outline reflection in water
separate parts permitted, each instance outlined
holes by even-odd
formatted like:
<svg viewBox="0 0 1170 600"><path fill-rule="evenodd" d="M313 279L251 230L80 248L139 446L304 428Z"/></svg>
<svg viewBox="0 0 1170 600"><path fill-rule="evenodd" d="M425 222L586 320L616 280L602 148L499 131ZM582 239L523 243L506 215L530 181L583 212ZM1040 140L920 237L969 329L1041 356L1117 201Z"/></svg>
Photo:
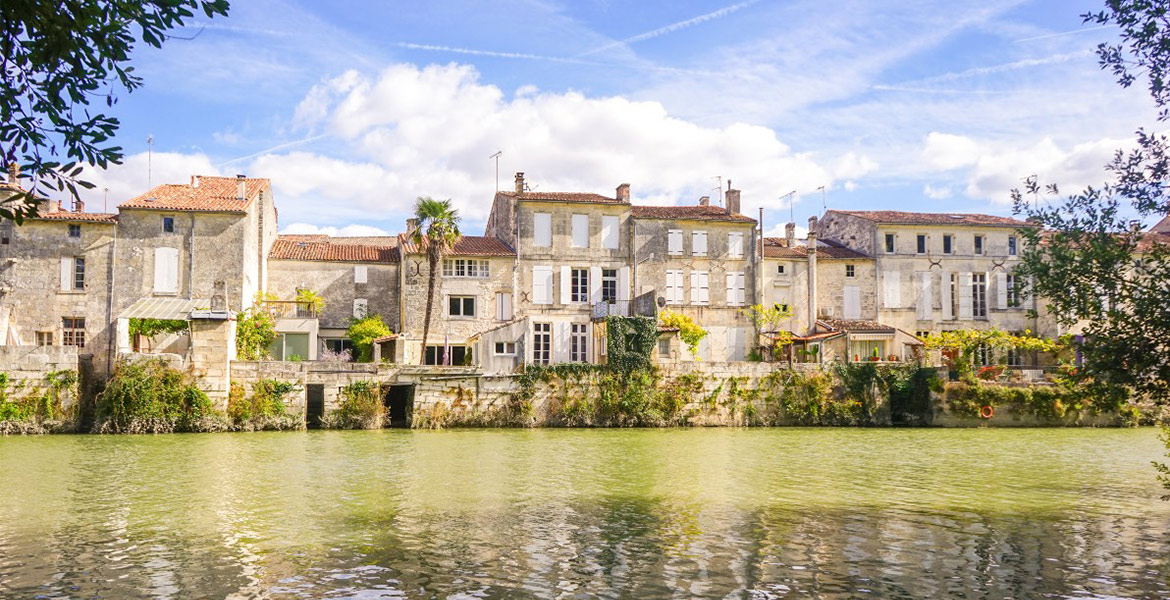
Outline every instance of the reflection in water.
<svg viewBox="0 0 1170 600"><path fill-rule="evenodd" d="M1161 597L1170 595L1170 507L1161 502L1148 463L1160 454L1155 432L1148 430L777 430L336 432L130 437L68 436L0 439L0 597L13 597L425 597L719 598L826 597Z"/></svg>

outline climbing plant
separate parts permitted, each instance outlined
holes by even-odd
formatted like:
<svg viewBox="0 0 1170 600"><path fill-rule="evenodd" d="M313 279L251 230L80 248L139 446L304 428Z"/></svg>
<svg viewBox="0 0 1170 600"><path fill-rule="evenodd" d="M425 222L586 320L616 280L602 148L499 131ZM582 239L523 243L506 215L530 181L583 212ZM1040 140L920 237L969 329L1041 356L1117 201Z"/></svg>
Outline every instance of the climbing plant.
<svg viewBox="0 0 1170 600"><path fill-rule="evenodd" d="M762 336L770 340L767 349L774 361L784 348L792 343L792 333L784 328L793 316L793 312L789 306L783 306L775 304L770 308L765 308L759 304L740 310L752 323L758 338Z"/></svg>
<svg viewBox="0 0 1170 600"><path fill-rule="evenodd" d="M276 338L275 322L272 316L258 305L254 305L253 307L241 313L237 319L236 339L237 355L240 360L260 360L268 357L268 348Z"/></svg>
<svg viewBox="0 0 1170 600"><path fill-rule="evenodd" d="M664 327L678 329L680 338L686 345L692 356L699 360L698 350L701 340L707 336L708 332L695 323L689 316L672 311L666 310L659 314L659 323Z"/></svg>
<svg viewBox="0 0 1170 600"><path fill-rule="evenodd" d="M923 341L928 349L942 351L944 360L950 368L957 370L962 378L968 379L972 372L975 354L982 348L988 350L990 357L999 360L1006 360L1003 350L1012 349L1027 352L1058 352L1065 346L1065 342L1032 336L1031 331L1026 331L1021 335L1014 335L995 328L983 330L966 329L942 332L926 336Z"/></svg>
<svg viewBox="0 0 1170 600"><path fill-rule="evenodd" d="M373 314L360 318L352 319L346 335L348 339L352 342L357 353L357 362L371 362L373 358L373 340L392 334L380 315Z"/></svg>
<svg viewBox="0 0 1170 600"><path fill-rule="evenodd" d="M631 317L609 316L606 321L607 349L607 364L612 369L627 373L637 370L649 370L651 366L650 356L658 337L657 326L654 320L648 317Z"/></svg>
<svg viewBox="0 0 1170 600"><path fill-rule="evenodd" d="M133 318L129 320L129 332L131 336L140 335L148 338L152 338L161 333L166 333L173 334L186 332L188 328L188 321L180 319L163 319Z"/></svg>
<svg viewBox="0 0 1170 600"><path fill-rule="evenodd" d="M324 309L326 304L323 298L318 294L312 290L306 288L298 289L295 301L308 307L314 314L320 314Z"/></svg>

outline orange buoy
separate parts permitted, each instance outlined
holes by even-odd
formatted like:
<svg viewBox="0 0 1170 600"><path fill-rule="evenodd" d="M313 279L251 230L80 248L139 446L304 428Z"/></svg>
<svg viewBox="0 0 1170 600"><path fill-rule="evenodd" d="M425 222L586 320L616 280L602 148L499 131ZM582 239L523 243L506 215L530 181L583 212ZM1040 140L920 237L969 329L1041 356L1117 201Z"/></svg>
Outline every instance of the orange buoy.
<svg viewBox="0 0 1170 600"><path fill-rule="evenodd" d="M994 415L994 408L989 405L984 405L980 410L980 417L986 419L991 419Z"/></svg>

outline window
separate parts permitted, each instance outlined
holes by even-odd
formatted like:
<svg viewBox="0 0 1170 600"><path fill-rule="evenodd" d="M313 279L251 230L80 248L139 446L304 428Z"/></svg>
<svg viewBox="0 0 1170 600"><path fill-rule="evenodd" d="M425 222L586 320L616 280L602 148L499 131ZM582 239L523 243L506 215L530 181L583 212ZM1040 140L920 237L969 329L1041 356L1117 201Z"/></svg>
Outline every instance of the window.
<svg viewBox="0 0 1170 600"><path fill-rule="evenodd" d="M777 274L782 275L786 274L786 269L784 264L779 264L777 267Z"/></svg>
<svg viewBox="0 0 1170 600"><path fill-rule="evenodd" d="M357 319L361 319L367 316L368 312L368 300L363 298L358 298L353 301L353 317Z"/></svg>
<svg viewBox="0 0 1170 600"><path fill-rule="evenodd" d="M703 231L692 232L692 256L707 256L707 232Z"/></svg>
<svg viewBox="0 0 1170 600"><path fill-rule="evenodd" d="M72 291L83 291L85 288L85 257L62 257L61 261L60 284L60 289L67 292Z"/></svg>
<svg viewBox="0 0 1170 600"><path fill-rule="evenodd" d="M0 238L0 245L8 245L10 242L9 237L4 237Z"/></svg>
<svg viewBox="0 0 1170 600"><path fill-rule="evenodd" d="M154 258L154 293L174 294L178 292L179 272L179 251L175 248L160 247L155 249Z"/></svg>
<svg viewBox="0 0 1170 600"><path fill-rule="evenodd" d="M68 236L72 238L81 238L81 226L76 224L69 224L68 227Z"/></svg>
<svg viewBox="0 0 1170 600"><path fill-rule="evenodd" d="M448 315L452 317L466 317L471 318L475 317L475 297L471 296L448 296Z"/></svg>
<svg viewBox="0 0 1170 600"><path fill-rule="evenodd" d="M363 265L355 265L354 270L354 280L355 284L363 284L367 283L368 279L368 270L367 266Z"/></svg>
<svg viewBox="0 0 1170 600"><path fill-rule="evenodd" d="M537 304L547 305L553 303L552 297L553 291L553 270L551 266L534 266L532 271L533 275L532 290L533 290L532 303Z"/></svg>
<svg viewBox="0 0 1170 600"><path fill-rule="evenodd" d="M950 283L949 287L950 291L950 315L952 319L957 318L960 312L960 302L958 286L958 274L954 273L950 273Z"/></svg>
<svg viewBox="0 0 1170 600"><path fill-rule="evenodd" d="M452 277L485 278L490 277L489 260L463 259L446 259L443 263L443 277Z"/></svg>
<svg viewBox="0 0 1170 600"><path fill-rule="evenodd" d="M984 254L984 236L980 235L976 235L974 238L974 252L976 255L980 255Z"/></svg>
<svg viewBox="0 0 1170 600"><path fill-rule="evenodd" d="M346 338L324 338L323 343L325 348L329 353L339 354L343 352L348 352L351 358L357 355L354 351L354 346L352 341Z"/></svg>
<svg viewBox="0 0 1170 600"><path fill-rule="evenodd" d="M509 292L500 292L495 295L496 303L496 319L503 321L511 320L513 318L512 301L512 294Z"/></svg>
<svg viewBox="0 0 1170 600"><path fill-rule="evenodd" d="M1017 275L1008 274L1004 279L1006 290L1006 302L1008 307L1015 308L1020 306L1020 295L1017 286Z"/></svg>
<svg viewBox="0 0 1170 600"><path fill-rule="evenodd" d="M174 233L175 231L174 217L162 217L162 231L165 233Z"/></svg>
<svg viewBox="0 0 1170 600"><path fill-rule="evenodd" d="M895 235L888 232L885 236L885 253L894 253L895 249Z"/></svg>
<svg viewBox="0 0 1170 600"><path fill-rule="evenodd" d="M601 288L601 296L602 302L609 303L615 303L617 299L618 273L617 269L602 269Z"/></svg>
<svg viewBox="0 0 1170 600"><path fill-rule="evenodd" d="M533 245L536 247L551 247L552 243L551 218L551 214L547 213L534 213L534 230Z"/></svg>
<svg viewBox="0 0 1170 600"><path fill-rule="evenodd" d="M658 354L660 358L668 358L671 356L670 339L668 338L660 338L658 341Z"/></svg>
<svg viewBox="0 0 1170 600"><path fill-rule="evenodd" d="M533 323L533 360L534 364L548 365L551 361L551 352L552 342L551 323Z"/></svg>
<svg viewBox="0 0 1170 600"><path fill-rule="evenodd" d="M86 342L85 319L78 317L64 317L63 321L62 344L66 346L76 346L80 348L84 348Z"/></svg>
<svg viewBox="0 0 1170 600"><path fill-rule="evenodd" d="M588 215L582 214L573 214L571 218L571 224L572 246L576 248L587 248L589 245L589 219Z"/></svg>
<svg viewBox="0 0 1170 600"><path fill-rule="evenodd" d="M706 271L691 271L690 275L691 283L691 304L698 305L705 305L709 304L709 273Z"/></svg>
<svg viewBox="0 0 1170 600"><path fill-rule="evenodd" d="M496 342L494 345L494 356L515 356L516 352L516 346L514 342Z"/></svg>
<svg viewBox="0 0 1170 600"><path fill-rule="evenodd" d="M72 282L72 289L76 291L80 291L85 289L85 257L73 257Z"/></svg>
<svg viewBox="0 0 1170 600"><path fill-rule="evenodd" d="M943 253L948 255L953 253L953 235L948 234L943 236Z"/></svg>
<svg viewBox="0 0 1170 600"><path fill-rule="evenodd" d="M1014 236L1008 236L1008 254L1012 256L1017 255L1017 238Z"/></svg>
<svg viewBox="0 0 1170 600"><path fill-rule="evenodd" d="M574 323L571 324L570 347L570 362L588 362L587 349L587 325Z"/></svg>
<svg viewBox="0 0 1170 600"><path fill-rule="evenodd" d="M424 363L433 366L438 365L457 366L468 365L471 361L471 353L469 348L464 346L427 345Z"/></svg>
<svg viewBox="0 0 1170 600"><path fill-rule="evenodd" d="M987 318L987 277L985 273L974 273L972 280L972 313L974 318Z"/></svg>
<svg viewBox="0 0 1170 600"><path fill-rule="evenodd" d="M620 246L619 229L619 218L616 216L602 216L602 226L601 235L603 248L610 249L618 249Z"/></svg>
<svg viewBox="0 0 1170 600"><path fill-rule="evenodd" d="M668 270L666 273L666 303L672 305L683 304L683 272L680 270Z"/></svg>
<svg viewBox="0 0 1170 600"><path fill-rule="evenodd" d="M53 332L49 331L36 331L36 346L50 346L54 345Z"/></svg>
<svg viewBox="0 0 1170 600"><path fill-rule="evenodd" d="M681 255L683 251L682 248L682 230L668 230L668 255Z"/></svg>
<svg viewBox="0 0 1170 600"><path fill-rule="evenodd" d="M927 254L927 236L923 234L918 234L916 237L916 252L919 254Z"/></svg>
<svg viewBox="0 0 1170 600"><path fill-rule="evenodd" d="M578 303L589 303L589 269L581 268L575 268L570 270L570 294L571 302Z"/></svg>
<svg viewBox="0 0 1170 600"><path fill-rule="evenodd" d="M845 267L845 278L854 278L856 274L855 265L847 264Z"/></svg>
<svg viewBox="0 0 1170 600"><path fill-rule="evenodd" d="M733 232L728 234L728 256L731 258L743 258L744 254L744 234L740 232Z"/></svg>
<svg viewBox="0 0 1170 600"><path fill-rule="evenodd" d="M742 306L745 301L745 272L728 272L726 275L727 291L726 299L728 306Z"/></svg>
<svg viewBox="0 0 1170 600"><path fill-rule="evenodd" d="M278 333L269 348L269 353L273 359L280 361L297 361L309 359L309 333Z"/></svg>
<svg viewBox="0 0 1170 600"><path fill-rule="evenodd" d="M923 330L920 330L915 332L915 336L920 339L924 339L930 336L931 332Z"/></svg>

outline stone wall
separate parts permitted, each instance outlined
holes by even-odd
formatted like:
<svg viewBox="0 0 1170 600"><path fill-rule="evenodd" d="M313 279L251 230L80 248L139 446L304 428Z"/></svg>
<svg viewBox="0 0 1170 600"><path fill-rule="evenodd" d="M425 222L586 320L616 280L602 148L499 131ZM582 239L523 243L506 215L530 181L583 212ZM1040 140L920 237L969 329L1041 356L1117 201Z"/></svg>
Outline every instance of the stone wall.
<svg viewBox="0 0 1170 600"><path fill-rule="evenodd" d="M0 373L6 374L8 382L6 392L21 397L42 394L49 386L46 377L51 373L63 371L79 372L90 357L85 354L85 362L74 346L0 346ZM75 393L62 394L62 406L68 409L79 400Z"/></svg>
<svg viewBox="0 0 1170 600"><path fill-rule="evenodd" d="M326 304L319 318L320 329L345 330L349 325L349 321L354 315L354 301L359 298L366 299L368 314L381 315L388 327L395 331L400 331L399 318L399 282L398 265L391 263L357 263L284 260L269 260L268 265L268 290L282 300L294 300L298 288L307 288L319 294ZM365 283L356 283L355 278L355 267L361 265L366 266L367 278Z"/></svg>

